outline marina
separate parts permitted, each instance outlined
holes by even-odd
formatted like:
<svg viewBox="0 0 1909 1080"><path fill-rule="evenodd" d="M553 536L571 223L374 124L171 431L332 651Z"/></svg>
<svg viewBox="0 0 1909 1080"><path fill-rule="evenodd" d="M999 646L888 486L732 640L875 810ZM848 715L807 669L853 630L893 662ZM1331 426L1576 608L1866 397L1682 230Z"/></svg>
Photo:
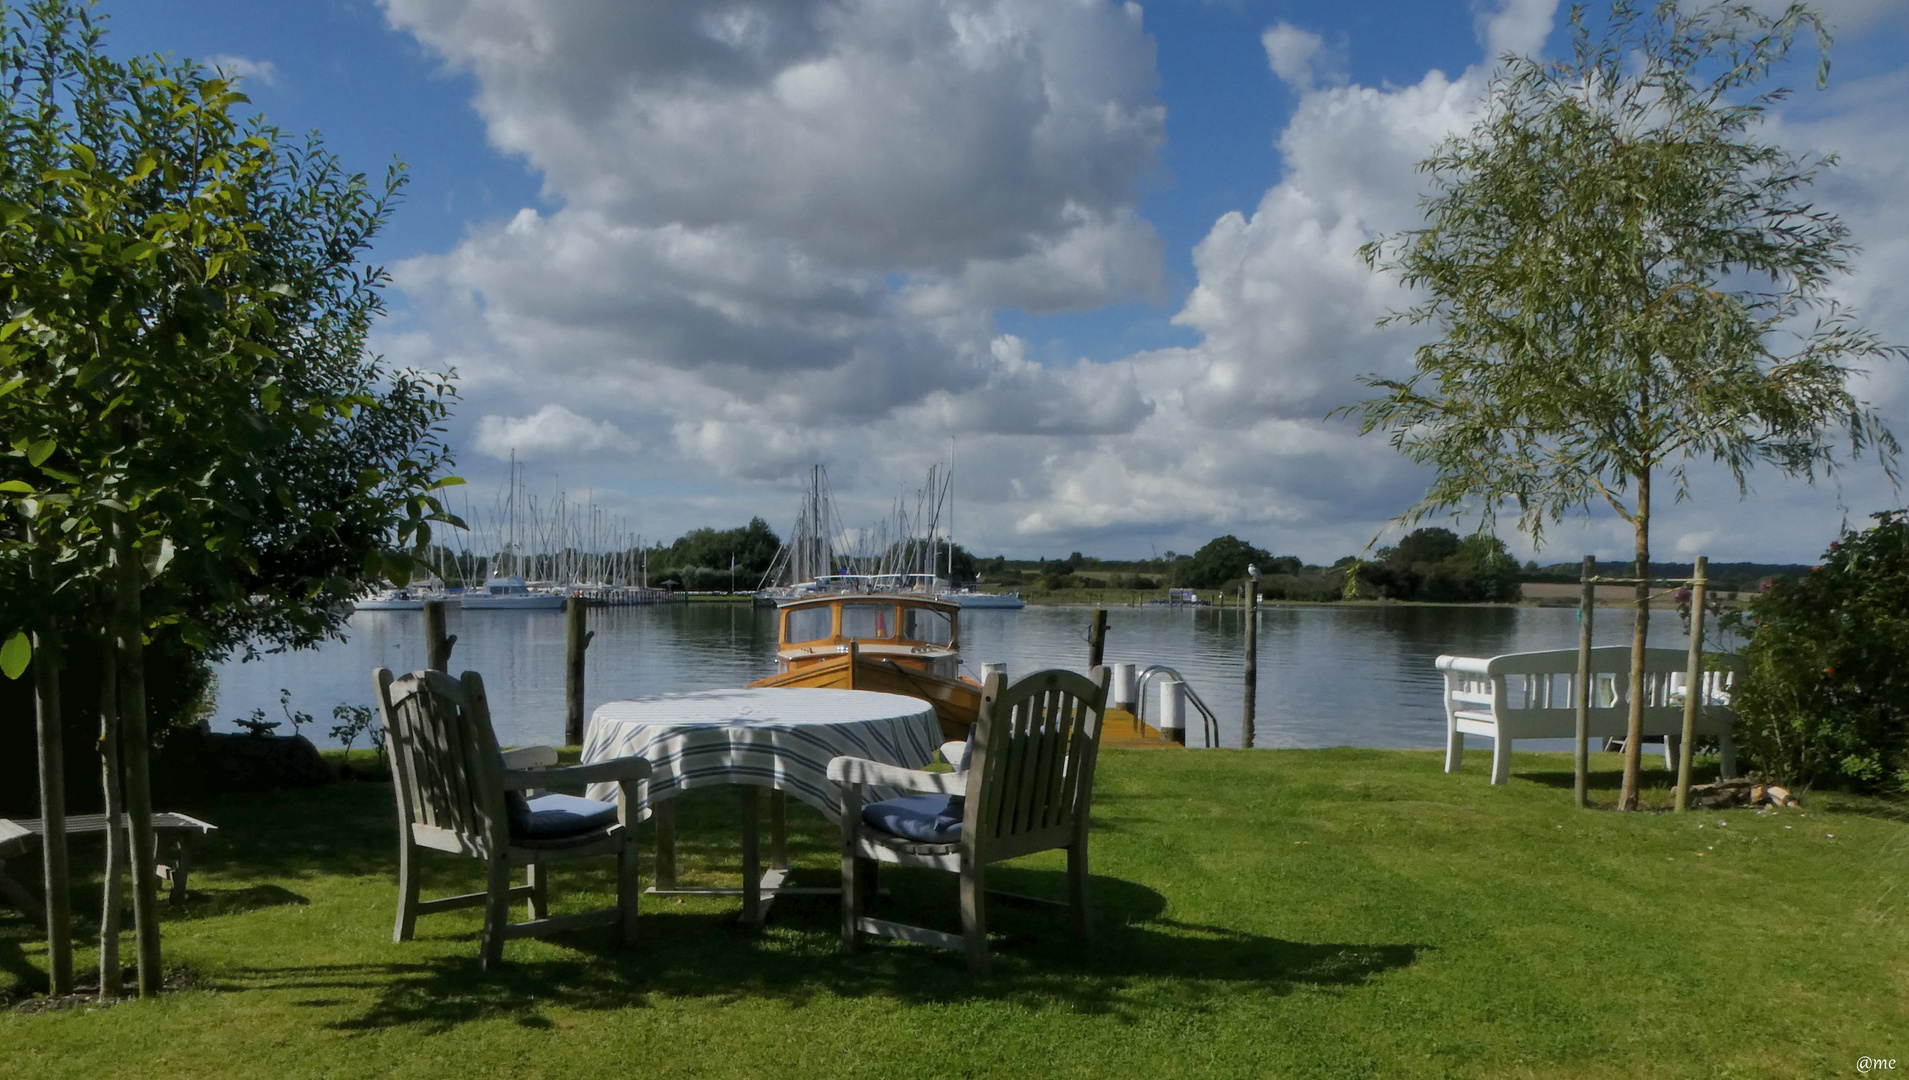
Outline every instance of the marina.
<svg viewBox="0 0 1909 1080"><path fill-rule="evenodd" d="M1268 606L1260 612L1256 746L1442 748L1445 739L1438 655L1485 655L1574 646L1577 636L1576 612L1556 607ZM587 711L611 700L742 686L776 672L776 611L739 604L667 604L591 609L588 623L596 635L587 655ZM418 611L360 611L349 620L347 640L307 650L219 664L214 729L237 730L233 721L289 689L294 707L321 714L336 704L370 705L369 672L378 665L405 672L425 665L423 621ZM447 612L448 630L458 638L449 668L484 672L500 739L512 744L561 742L565 713L565 619L560 611L491 611L469 618L454 608ZM1181 672L1217 715L1221 746L1240 745L1243 618L1236 608L1163 606L1112 609L1105 661L1169 665ZM1091 608L1032 607L1019 611L963 611L961 673L978 680L986 663L1008 663L1010 676L1054 665L1085 670ZM1628 641L1628 620L1606 619L1596 624L1598 645Z"/></svg>

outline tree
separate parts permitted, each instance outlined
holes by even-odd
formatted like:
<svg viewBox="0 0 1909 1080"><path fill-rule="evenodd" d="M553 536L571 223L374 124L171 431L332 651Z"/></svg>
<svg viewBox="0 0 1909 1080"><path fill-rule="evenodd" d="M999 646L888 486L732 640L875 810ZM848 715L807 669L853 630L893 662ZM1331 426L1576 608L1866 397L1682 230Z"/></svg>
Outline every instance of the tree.
<svg viewBox="0 0 1909 1080"><path fill-rule="evenodd" d="M280 647L306 645L339 632L345 600L370 576L408 577L410 559L398 549L429 543L431 521L449 521L433 493L449 460L437 438L453 392L446 377L388 370L363 350L385 275L358 261L392 209L403 175L394 169L380 193L310 141L298 147L260 119L240 119L243 94L190 61L111 59L87 5L65 0L0 8L0 85L8 153L0 172L0 253L7 321L0 327L0 420L10 452L1 456L0 587L11 600L0 636L11 676L30 632L36 673L57 671L62 630L71 625L110 650L99 709L108 813L128 812L141 994L157 992L160 956L150 823L143 640L158 626L215 655L259 639ZM101 992L110 992L119 970L107 947ZM111 913L117 855L109 845L107 895ZM56 674L35 687L57 693Z"/></svg>
<svg viewBox="0 0 1909 1080"><path fill-rule="evenodd" d="M1265 569L1271 565L1273 558L1269 553L1229 534L1210 541L1193 555L1184 580L1193 587L1212 588L1223 586L1226 582L1245 577L1249 563Z"/></svg>
<svg viewBox="0 0 1909 1080"><path fill-rule="evenodd" d="M1720 464L1746 493L1746 473L1759 462L1807 479L1839 467L1844 439L1852 456L1872 447L1892 473L1897 444L1875 412L1848 388L1856 365L1905 355L1863 328L1824 292L1855 250L1844 223L1807 201L1807 187L1834 159L1805 159L1756 136L1762 116L1787 90L1760 88L1806 30L1826 49L1829 38L1815 14L1797 5L1772 18L1740 6L1714 5L1686 12L1667 0L1647 12L1621 1L1598 36L1574 9L1572 60L1507 59L1475 127L1449 138L1419 167L1433 180L1423 228L1373 241L1362 252L1369 264L1426 293L1424 301L1390 318L1436 326L1438 337L1416 349L1416 373L1407 379L1367 378L1383 395L1354 406L1364 431L1385 430L1396 448L1436 472L1428 490L1406 518L1475 509L1488 524L1501 506L1516 504L1521 528L1542 544L1544 527L1600 501L1634 527L1636 578L1647 578L1654 485L1668 478L1676 497L1688 495L1692 462ZM1632 700L1621 806L1636 807L1642 700ZM1641 579L1633 637L1632 681L1639 682L1649 619Z"/></svg>

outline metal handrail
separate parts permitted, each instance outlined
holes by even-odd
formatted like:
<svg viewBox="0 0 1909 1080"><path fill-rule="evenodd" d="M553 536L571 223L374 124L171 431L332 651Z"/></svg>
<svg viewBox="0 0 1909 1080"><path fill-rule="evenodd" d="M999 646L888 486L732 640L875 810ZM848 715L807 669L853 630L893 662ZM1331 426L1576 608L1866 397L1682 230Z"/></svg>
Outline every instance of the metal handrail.
<svg viewBox="0 0 1909 1080"><path fill-rule="evenodd" d="M1217 718L1183 675L1168 665L1153 665L1144 669L1136 680L1135 723L1143 731L1145 723L1146 692L1148 681L1156 675L1166 675L1182 685L1186 698L1203 717L1203 733L1206 748L1213 748L1218 744L1219 736Z"/></svg>

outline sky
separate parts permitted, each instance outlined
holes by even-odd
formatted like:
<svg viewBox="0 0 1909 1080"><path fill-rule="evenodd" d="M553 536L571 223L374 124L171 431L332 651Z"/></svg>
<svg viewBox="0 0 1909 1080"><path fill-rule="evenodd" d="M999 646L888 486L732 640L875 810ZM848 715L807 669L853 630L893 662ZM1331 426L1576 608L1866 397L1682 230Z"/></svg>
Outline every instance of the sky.
<svg viewBox="0 0 1909 1080"><path fill-rule="evenodd" d="M1498 56L1555 55L1568 41L1555 0L1347 0L1343 3L1055 0L298 0L102 0L115 51L193 57L240 77L253 104L288 132L314 131L355 170L408 167L407 199L373 250L393 279L372 345L391 365L458 372L462 396L448 434L473 509L492 503L514 454L533 490L589 501L652 541L761 516L780 532L792 525L811 463L825 464L845 522L872 523L920 489L930 464L954 461L956 538L979 555L1135 557L1194 549L1221 533L1320 563L1395 539L1429 475L1331 411L1369 396L1360 374L1405 375L1424 331L1375 325L1413 296L1358 260L1361 243L1418 225L1419 159L1474 118ZM1796 89L1763 132L1799 152L1840 155L1816 192L1863 244L1853 273L1833 287L1869 327L1900 344L1909 334L1909 0L1823 0L1836 35L1828 90L1814 89L1814 55L1782 75ZM1653 549L1661 558L1808 562L1845 527L1906 500L1870 457L1813 486L1764 469L1741 496L1728 477L1698 467L1688 501L1659 499ZM1503 520L1498 531L1523 558L1627 557L1631 526L1603 511L1552 528L1540 552ZM1909 364L1860 374L1856 391L1909 438Z"/></svg>

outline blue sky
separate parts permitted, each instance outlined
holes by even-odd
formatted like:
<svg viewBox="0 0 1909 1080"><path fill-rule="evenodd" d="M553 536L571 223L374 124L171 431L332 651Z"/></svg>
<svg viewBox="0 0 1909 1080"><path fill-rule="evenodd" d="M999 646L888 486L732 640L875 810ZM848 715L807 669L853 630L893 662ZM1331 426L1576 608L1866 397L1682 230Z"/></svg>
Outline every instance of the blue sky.
<svg viewBox="0 0 1909 1080"><path fill-rule="evenodd" d="M621 3L614 0L105 0L116 50L187 55L242 71L256 106L293 133L314 129L355 169L410 165L410 195L376 250L396 277L377 347L395 362L461 371L465 396L451 435L474 502L488 501L514 448L534 486L588 497L653 539L760 514L785 529L810 461L826 462L848 521L873 521L957 441L961 538L982 553L1136 555L1193 548L1224 531L1320 562L1359 549L1422 491L1424 477L1326 411L1361 396L1354 374L1405 370L1415 338L1371 325L1407 298L1351 256L1364 238L1414 225L1415 161L1474 109L1496 52L1555 49L1562 17L1546 0L1464 3L945 2ZM1801 89L1773 126L1792 145L1845 157L1821 193L1865 242L1859 273L1842 290L1875 329L1909 342L1909 119L1909 2L1843 0L1823 5L1839 30L1830 92ZM1747 501L1703 474L1699 498L1662 512L1658 551L1733 559L1809 559L1848 521L1903 499L1863 465L1816 489L1764 474ZM1601 515L1554 534L1545 559L1627 551L1623 524ZM1885 370L1862 387L1902 432L1909 429L1909 379Z"/></svg>

